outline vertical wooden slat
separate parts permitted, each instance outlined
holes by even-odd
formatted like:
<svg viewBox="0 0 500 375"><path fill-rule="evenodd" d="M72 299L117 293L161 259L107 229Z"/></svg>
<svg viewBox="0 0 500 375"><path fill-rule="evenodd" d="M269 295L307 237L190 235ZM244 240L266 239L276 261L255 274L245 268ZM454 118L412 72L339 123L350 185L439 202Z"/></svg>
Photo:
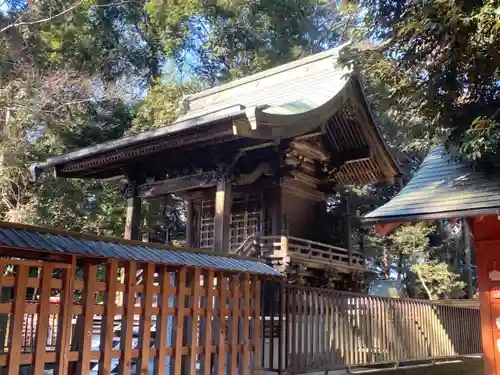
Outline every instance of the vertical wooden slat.
<svg viewBox="0 0 500 375"><path fill-rule="evenodd" d="M266 311L265 316L269 311L269 317L263 316L263 320L270 329L270 332L274 332L274 321L276 302L274 298L275 291L273 289L272 293L271 298L265 292L261 299L264 307L263 311ZM270 368L274 368L275 355L274 338L272 333L269 342L268 350L267 348L263 353L263 357L261 362L263 366L266 366ZM269 364L266 364L266 358L264 357L268 357ZM263 345L267 345L265 341L263 341ZM265 318L269 318L268 322ZM269 290L267 287L265 290Z"/></svg>
<svg viewBox="0 0 500 375"><path fill-rule="evenodd" d="M254 375L260 375L260 371L261 367L260 365L261 351L261 324L260 320L261 316L261 281L256 276L252 282L252 286L254 286L255 302L255 330L254 341L255 359L256 357L255 364Z"/></svg>
<svg viewBox="0 0 500 375"><path fill-rule="evenodd" d="M429 312L430 312L429 307L426 303L421 305L422 315L422 320L424 325L425 333L425 344L426 356L428 357L432 357L432 348L431 337L430 332L431 328L429 324L430 323L430 319Z"/></svg>
<svg viewBox="0 0 500 375"><path fill-rule="evenodd" d="M291 325L291 362L289 365L292 369L291 373L294 374L297 367L297 333L298 329L297 324L297 307L298 309L297 302L298 294L294 288L288 288L288 294L292 293L292 308L291 306L292 311L291 322L289 323L287 318L287 324L292 324Z"/></svg>
<svg viewBox="0 0 500 375"><path fill-rule="evenodd" d="M152 263L147 263L144 267L144 274L143 278L144 290L144 297L142 301L141 311L142 315L139 324L140 355L137 364L137 369L140 374L148 374L151 338L152 314L152 307L154 280L154 275L155 265Z"/></svg>
<svg viewBox="0 0 500 375"><path fill-rule="evenodd" d="M168 317L169 297L168 292L169 288L170 274L165 266L159 266L159 275L160 295L158 300L159 314L156 323L156 335L155 337L157 352L155 359L155 364L154 375L163 375L166 370L167 333L168 323Z"/></svg>
<svg viewBox="0 0 500 375"><path fill-rule="evenodd" d="M8 359L8 375L18 375L20 365L22 337L22 330L24 318L24 313L26 305L26 294L28 274L29 269L28 266L20 265L16 267L17 269L17 273L15 283L15 290L14 313L11 326L11 338Z"/></svg>
<svg viewBox="0 0 500 375"><path fill-rule="evenodd" d="M198 323L200 314L199 313L200 286L201 271L199 268L195 268L194 273L194 278L192 283L193 287L193 298L192 321L191 337L190 368L190 375L196 375L197 371L196 367L198 348Z"/></svg>
<svg viewBox="0 0 500 375"><path fill-rule="evenodd" d="M35 351L33 359L34 360L33 367L33 375L43 375L45 364L45 356L48 330L49 320L50 298L52 289L51 284L52 280L53 268L52 264L46 263L42 268L40 299L39 300L39 311L37 321L35 344Z"/></svg>
<svg viewBox="0 0 500 375"><path fill-rule="evenodd" d="M414 302L415 308L415 318L417 329L419 340L419 354L420 358L426 358L425 347L425 343L423 331L423 326L421 316L421 303L416 301Z"/></svg>
<svg viewBox="0 0 500 375"><path fill-rule="evenodd" d="M386 333L385 328L383 311L384 309L383 300L379 298L378 300L377 309L378 319L380 327L380 357L379 357L381 361L386 361L386 356L385 352L386 346L386 339L385 341Z"/></svg>
<svg viewBox="0 0 500 375"><path fill-rule="evenodd" d="M250 374L250 344L249 340L250 328L250 316L249 312L250 306L250 278L248 273L245 273L243 283L243 294L244 292L243 301L243 346L242 363L243 375L247 375ZM280 352L282 348L279 348Z"/></svg>
<svg viewBox="0 0 500 375"><path fill-rule="evenodd" d="M335 305L335 322L336 342L338 347L339 359L342 358L343 361L345 361L344 351L345 345L345 337L343 327L344 327L343 320L342 312L343 304L343 296L337 293L335 293L336 298L334 303Z"/></svg>
<svg viewBox="0 0 500 375"><path fill-rule="evenodd" d="M316 359L319 358L321 354L320 349L321 348L320 343L321 342L320 335L320 331L321 313L319 303L320 296L320 292L316 290L314 293L314 314L313 318L315 322L315 337L313 340L313 351L311 359L315 366L318 366L318 363L316 363Z"/></svg>
<svg viewBox="0 0 500 375"><path fill-rule="evenodd" d="M73 286L76 268L76 256L71 256L71 267L63 270L63 283L62 298L60 302L61 309L58 319L58 340L56 346L56 356L57 360L56 367L54 374L61 375L68 375L69 361L69 353L71 340L72 326L73 294Z"/></svg>
<svg viewBox="0 0 500 375"><path fill-rule="evenodd" d="M219 320L217 350L218 361L217 364L217 374L224 374L225 360L226 355L225 346L226 337L225 330L226 332L227 298L227 281L224 273L220 273L218 279L218 285L220 298L219 309L219 314L220 318Z"/></svg>
<svg viewBox="0 0 500 375"><path fill-rule="evenodd" d="M356 308L353 296L348 296L347 300L346 313L347 320L349 323L349 346L350 360L352 364L356 364L357 350L354 343L355 343L356 332L355 331Z"/></svg>
<svg viewBox="0 0 500 375"><path fill-rule="evenodd" d="M310 346L312 339L312 316L311 318L312 312L312 292L306 289L306 297L303 306L303 312L305 319L306 325L305 323L304 342L304 349L303 353L304 357L304 361L302 365L302 369L304 370L308 367L311 350Z"/></svg>
<svg viewBox="0 0 500 375"><path fill-rule="evenodd" d="M298 373L302 367L303 353L303 346L304 342L303 335L305 323L305 320L302 306L304 305L305 293L303 290L295 289L295 293L297 294L297 333L296 364L295 369Z"/></svg>
<svg viewBox="0 0 500 375"><path fill-rule="evenodd" d="M327 320L326 320L328 328L327 336L326 357L325 361L327 366L332 366L336 362L335 359L334 351L335 327L333 299L333 294L329 292L325 295L325 300L327 312Z"/></svg>
<svg viewBox="0 0 500 375"><path fill-rule="evenodd" d="M175 335L174 358L174 375L181 375L182 365L183 339L184 323L184 318L185 312L184 312L186 292L186 283L187 269L183 268L178 272L177 285L177 296L176 320Z"/></svg>
<svg viewBox="0 0 500 375"><path fill-rule="evenodd" d="M212 372L212 365L211 361L212 357L212 320L213 314L214 290L214 272L210 270L207 277L206 284L206 302L205 306L206 308L205 313L206 319L204 327L204 362L202 375L210 375Z"/></svg>
<svg viewBox="0 0 500 375"><path fill-rule="evenodd" d="M110 375L112 370L111 365L113 345L114 327L114 321L116 310L116 296L118 281L118 260L110 260L106 267L106 273L105 278L106 286L104 310L104 315L102 321L100 345L101 353L99 364L99 375Z"/></svg>
<svg viewBox="0 0 500 375"><path fill-rule="evenodd" d="M325 324L325 314L324 310L323 303L324 296L323 291L318 291L318 301L317 299L318 312L317 316L318 322L318 327L317 348L315 362L318 367L321 368L323 367L325 340L326 325Z"/></svg>
<svg viewBox="0 0 500 375"><path fill-rule="evenodd" d="M291 308L291 304L289 290L286 286L285 282L283 279L280 284L281 285L282 295L283 300L282 303L282 307L280 313L280 319L284 328L285 333L284 338L284 361L282 365L280 375L288 371L290 363L290 344L292 340L291 332L294 330L291 327L291 316L290 312L292 307Z"/></svg>
<svg viewBox="0 0 500 375"><path fill-rule="evenodd" d="M356 296L352 296L353 321L353 325L352 330L353 334L352 347L354 359L353 360L355 364L361 364L361 353L360 348L361 350L359 339L359 298Z"/></svg>
<svg viewBox="0 0 500 375"><path fill-rule="evenodd" d="M121 350L121 354L119 370L119 375L130 375L131 371L133 336L134 313L135 299L135 292L137 265L135 261L130 261L125 268L125 279L124 312L122 318L122 326L120 344Z"/></svg>
<svg viewBox="0 0 500 375"><path fill-rule="evenodd" d="M230 334L229 336L231 340L230 347L230 356L229 375L236 375L237 373L238 342L239 304L239 288L240 288L238 276L233 276L231 281L232 303L232 313Z"/></svg>
<svg viewBox="0 0 500 375"><path fill-rule="evenodd" d="M367 363L374 363L374 355L373 322L372 314L373 310L373 299L369 295L366 299L366 311L365 309L366 319L365 321L367 325L366 328L367 345L368 347L367 354Z"/></svg>
<svg viewBox="0 0 500 375"><path fill-rule="evenodd" d="M96 265L89 262L86 262L84 266L84 272L83 309L82 313L83 317L83 333L80 359L78 364L79 369L78 373L82 375L89 374L90 370L91 349L92 335L93 321L95 301L96 295L95 296L94 286L96 282Z"/></svg>
<svg viewBox="0 0 500 375"><path fill-rule="evenodd" d="M426 346L426 356L428 357L432 357L431 329L430 322L430 310L428 305L423 303L421 307L422 311L422 319L424 323L425 334Z"/></svg>

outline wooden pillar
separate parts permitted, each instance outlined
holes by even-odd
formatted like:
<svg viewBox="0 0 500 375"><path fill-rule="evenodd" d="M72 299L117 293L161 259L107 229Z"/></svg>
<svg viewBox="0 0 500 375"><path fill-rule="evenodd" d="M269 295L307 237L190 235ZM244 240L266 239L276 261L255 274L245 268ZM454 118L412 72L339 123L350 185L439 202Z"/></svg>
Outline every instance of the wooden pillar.
<svg viewBox="0 0 500 375"><path fill-rule="evenodd" d="M344 231L345 245L347 250L348 258L348 265L352 267L353 261L353 256L352 252L353 248L352 239L352 226L351 215L350 204L349 193L345 196L344 207L345 212L344 221Z"/></svg>
<svg viewBox="0 0 500 375"><path fill-rule="evenodd" d="M185 238L185 246L188 247L193 247L193 229L194 231L193 224L193 216L194 218L193 211L194 211L193 202L190 198L187 202L187 210Z"/></svg>
<svg viewBox="0 0 500 375"><path fill-rule="evenodd" d="M472 299L473 297L473 281L471 253L472 253L471 233L467 219L462 219L462 231L464 238L465 265L466 276L467 288L467 298Z"/></svg>
<svg viewBox="0 0 500 375"><path fill-rule="evenodd" d="M134 182L130 182L128 187L126 196L127 200L126 215L125 231L124 235L125 239L132 240L139 240L140 232L141 210L141 199L137 197L137 191Z"/></svg>
<svg viewBox="0 0 500 375"><path fill-rule="evenodd" d="M214 241L214 251L230 253L230 221L232 198L232 188L231 183L228 179L223 177L217 183L217 187L215 200Z"/></svg>
<svg viewBox="0 0 500 375"><path fill-rule="evenodd" d="M263 235L270 235L277 236L282 234L283 227L282 222L282 201L281 188L279 185L268 188L264 191L263 199L265 208L265 217L266 221Z"/></svg>

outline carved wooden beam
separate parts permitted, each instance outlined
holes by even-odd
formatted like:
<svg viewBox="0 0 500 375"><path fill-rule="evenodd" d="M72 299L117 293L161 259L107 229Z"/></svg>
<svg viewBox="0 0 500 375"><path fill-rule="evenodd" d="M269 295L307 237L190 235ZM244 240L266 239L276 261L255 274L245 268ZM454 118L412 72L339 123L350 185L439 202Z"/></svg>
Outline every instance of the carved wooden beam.
<svg viewBox="0 0 500 375"><path fill-rule="evenodd" d="M139 197L144 199L156 197L172 193L188 190L200 188L214 187L218 181L214 172L210 171L211 172L205 172L194 175L185 176L176 178L158 181L143 184L137 187L137 193Z"/></svg>
<svg viewBox="0 0 500 375"><path fill-rule="evenodd" d="M263 175L272 175L273 173L272 167L269 163L263 162L258 165L251 173L247 174L240 174L236 180L234 185L248 185L254 183L257 179Z"/></svg>
<svg viewBox="0 0 500 375"><path fill-rule="evenodd" d="M210 171L197 174L142 184L137 187L137 196L144 199L152 198L173 193L196 189L201 189L215 187L220 176L220 173L216 171ZM236 178L230 178L233 185L246 185L254 183L257 179L263 175L269 175L273 173L271 166L267 163L263 162L256 167L250 174L241 174Z"/></svg>
<svg viewBox="0 0 500 375"><path fill-rule="evenodd" d="M329 155L327 151L317 144L309 142L301 141L303 142L295 142L295 141L291 143L291 147L297 150L298 153L302 155L310 158L316 160L322 161L326 161L329 159Z"/></svg>

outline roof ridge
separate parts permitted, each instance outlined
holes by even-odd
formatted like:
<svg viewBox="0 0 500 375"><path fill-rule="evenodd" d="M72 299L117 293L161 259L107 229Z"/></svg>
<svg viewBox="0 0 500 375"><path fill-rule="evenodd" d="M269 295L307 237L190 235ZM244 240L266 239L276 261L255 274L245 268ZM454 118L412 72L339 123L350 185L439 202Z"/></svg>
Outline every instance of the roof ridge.
<svg viewBox="0 0 500 375"><path fill-rule="evenodd" d="M332 57L338 57L341 50L352 42L349 41L338 46L303 58L268 69L258 73L254 74L205 90L201 91L197 93L185 96L183 100L188 103L192 100L198 99L221 92L255 81L290 70L314 62Z"/></svg>

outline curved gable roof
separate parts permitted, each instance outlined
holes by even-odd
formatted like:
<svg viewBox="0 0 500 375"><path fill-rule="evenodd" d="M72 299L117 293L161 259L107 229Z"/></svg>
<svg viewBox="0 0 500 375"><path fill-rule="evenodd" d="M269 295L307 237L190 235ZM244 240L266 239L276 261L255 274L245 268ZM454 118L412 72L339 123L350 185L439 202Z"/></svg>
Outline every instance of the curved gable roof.
<svg viewBox="0 0 500 375"><path fill-rule="evenodd" d="M367 169L381 174L386 181L391 181L399 172L399 168L389 152L372 118L358 79L338 63L339 52L344 46L336 48L201 92L184 98L180 105L181 115L173 124L134 136L119 139L89 147L49 159L33 168L36 176L43 169L55 167L59 176L88 178L97 176L96 171L108 170L109 177L117 175L118 169L113 167L136 157L159 152L189 143L194 144L197 138L218 137L224 142L244 137L255 138L260 142L274 141L303 135L325 126L340 109L354 104L357 118L349 124L341 124L332 130L333 141L339 144L335 153L349 152L358 143L373 150L373 166ZM176 140L182 138L182 143Z"/></svg>

